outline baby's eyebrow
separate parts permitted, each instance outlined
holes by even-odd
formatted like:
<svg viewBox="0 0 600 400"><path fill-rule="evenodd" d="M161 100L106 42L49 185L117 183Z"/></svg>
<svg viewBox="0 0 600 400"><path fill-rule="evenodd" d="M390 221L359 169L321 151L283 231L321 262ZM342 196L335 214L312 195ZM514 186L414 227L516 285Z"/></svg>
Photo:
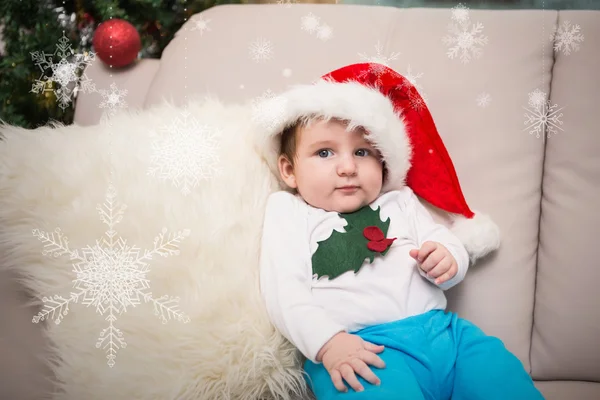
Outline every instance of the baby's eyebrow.
<svg viewBox="0 0 600 400"><path fill-rule="evenodd" d="M311 148L325 146L330 146L334 144L335 144L335 142L330 140L321 140L310 145Z"/></svg>
<svg viewBox="0 0 600 400"><path fill-rule="evenodd" d="M330 140L321 140L319 141L314 143L309 146L311 148L318 148L324 146L330 146L338 144L334 141ZM359 146L365 146L373 148L375 148L373 144L367 140L363 139L359 142L357 142Z"/></svg>

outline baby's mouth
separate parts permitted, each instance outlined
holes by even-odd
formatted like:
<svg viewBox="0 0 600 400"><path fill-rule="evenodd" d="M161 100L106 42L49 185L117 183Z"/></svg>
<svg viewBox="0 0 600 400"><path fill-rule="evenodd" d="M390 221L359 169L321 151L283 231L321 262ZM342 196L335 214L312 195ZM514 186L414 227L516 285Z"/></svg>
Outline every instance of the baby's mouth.
<svg viewBox="0 0 600 400"><path fill-rule="evenodd" d="M359 186L349 185L348 186L344 186L337 188L339 190L345 193L351 193L357 191L359 188Z"/></svg>

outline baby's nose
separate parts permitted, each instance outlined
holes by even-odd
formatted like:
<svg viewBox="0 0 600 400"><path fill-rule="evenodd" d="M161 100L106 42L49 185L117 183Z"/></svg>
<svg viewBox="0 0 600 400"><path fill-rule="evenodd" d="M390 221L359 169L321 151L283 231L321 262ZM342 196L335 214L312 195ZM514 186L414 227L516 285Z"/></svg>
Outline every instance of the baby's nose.
<svg viewBox="0 0 600 400"><path fill-rule="evenodd" d="M338 172L341 174L352 174L356 173L356 169L357 169L356 163L352 157L344 157L340 162L339 166L338 167Z"/></svg>

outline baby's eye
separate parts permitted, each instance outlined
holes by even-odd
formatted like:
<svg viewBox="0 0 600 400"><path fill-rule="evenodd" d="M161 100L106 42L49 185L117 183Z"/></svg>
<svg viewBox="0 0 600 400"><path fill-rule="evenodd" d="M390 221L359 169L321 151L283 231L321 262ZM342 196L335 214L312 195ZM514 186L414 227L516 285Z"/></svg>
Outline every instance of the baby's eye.
<svg viewBox="0 0 600 400"><path fill-rule="evenodd" d="M367 156L370 153L368 149L360 149L356 151L356 154L363 157Z"/></svg>
<svg viewBox="0 0 600 400"><path fill-rule="evenodd" d="M322 158L326 158L327 156L331 151L328 149L322 149L317 152L318 156Z"/></svg>

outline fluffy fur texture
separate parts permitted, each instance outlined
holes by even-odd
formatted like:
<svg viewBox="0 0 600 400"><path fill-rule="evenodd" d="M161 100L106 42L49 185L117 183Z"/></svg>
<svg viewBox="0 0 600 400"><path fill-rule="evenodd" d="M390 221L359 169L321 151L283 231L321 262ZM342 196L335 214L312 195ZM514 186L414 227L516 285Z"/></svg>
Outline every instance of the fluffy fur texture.
<svg viewBox="0 0 600 400"><path fill-rule="evenodd" d="M451 228L452 232L456 235L463 244L469 254L471 264L500 247L500 231L498 227L488 215L474 211L474 216L469 219L462 216L453 215L453 222Z"/></svg>
<svg viewBox="0 0 600 400"><path fill-rule="evenodd" d="M180 309L190 317L189 324L172 320L165 324L156 316L152 304L143 302L117 317L115 324L122 332L128 347L118 350L115 367L109 368L104 350L95 347L98 337L108 323L93 307L74 303L60 324L44 320L44 332L55 356L49 361L58 380L53 400L172 399L286 399L304 397L305 384L301 372L301 360L295 350L271 325L263 305L258 285L258 262L262 222L267 196L277 188L277 181L253 146L258 131L250 123L250 106L225 106L213 100L191 102L189 110L198 122L220 128L220 174L212 179L204 180L185 197L180 188L149 175L154 130L181 117L181 109L168 104L146 111L117 115L111 123L90 127L66 126L44 127L32 131L8 126L0 128L0 216L0 267L15 270L24 285L39 299L52 295L68 296L73 290L73 264L66 254L56 258L43 255L44 244L31 233L35 229L52 233L59 227L71 250L83 249L107 238L108 226L102 222L97 205L105 203L111 172L117 202L127 206L120 222L113 227L117 235L142 251L154 249L153 241L164 226L171 233L190 228L190 235L179 243L180 254L150 259L148 277L153 298L168 295L181 297Z"/></svg>
<svg viewBox="0 0 600 400"><path fill-rule="evenodd" d="M370 133L369 140L381 153L388 169L388 178L382 190L384 192L402 188L405 183L406 174L410 166L411 151L402 117L397 115L391 102L378 90L352 81L341 83L324 80L320 80L311 85L297 85L279 96L267 100L258 110L274 110L266 122L264 133L258 137L257 146L266 159L273 173L279 176L277 164L280 142L279 134L288 126L300 119L309 116L318 116L326 120L334 117L349 121L348 131L357 126L363 126Z"/></svg>

